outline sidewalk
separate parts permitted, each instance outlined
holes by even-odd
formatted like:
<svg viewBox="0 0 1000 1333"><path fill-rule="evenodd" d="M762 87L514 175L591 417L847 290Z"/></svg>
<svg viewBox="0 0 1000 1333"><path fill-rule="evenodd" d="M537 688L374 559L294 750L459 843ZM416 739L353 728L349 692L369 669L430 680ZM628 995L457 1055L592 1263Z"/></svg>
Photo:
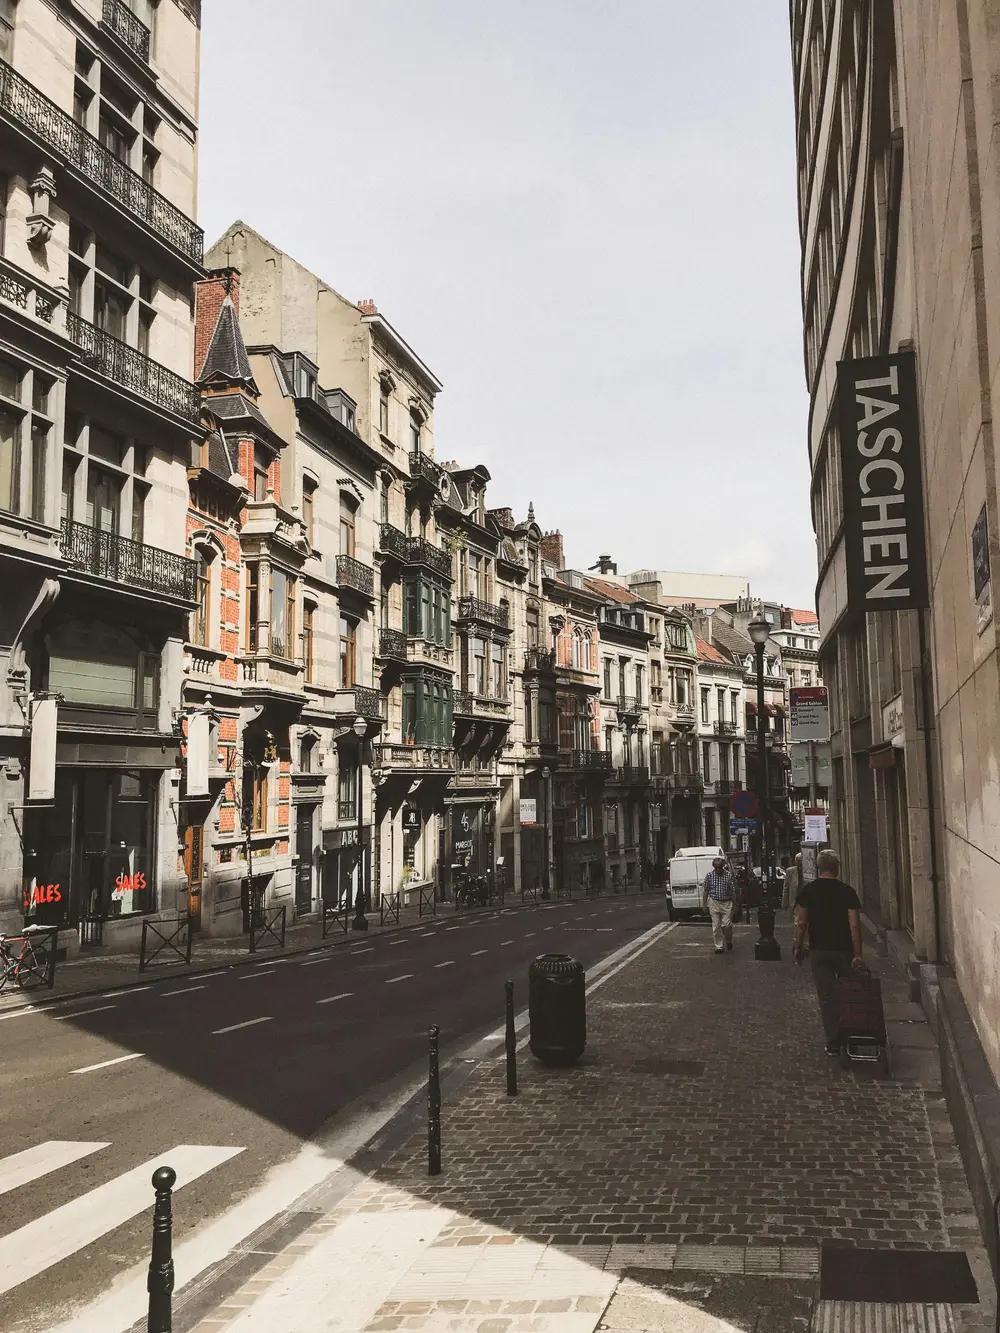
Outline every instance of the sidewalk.
<svg viewBox="0 0 1000 1333"><path fill-rule="evenodd" d="M426 1132L414 1121L403 1145L361 1175L345 1198L301 1200L293 1244L248 1246L242 1256L242 1286L197 1322L186 1316L183 1292L175 1307L175 1329L207 1333L300 1333L417 1330L439 1333L590 1333L662 1328L691 1333L824 1331L981 1330L991 1329L992 1285L939 1080L933 1037L901 983L879 961L894 1046L895 1079L887 1084L868 1069L845 1072L823 1054L818 1010L809 977L791 964L788 927L778 927L785 957L779 965L753 962L754 929L738 927L735 953L715 958L703 927L674 927L589 994L587 1055L571 1070L546 1069L523 1048L519 1056L520 1097L506 1098L502 1050L479 1062L444 1099L442 1176L426 1175ZM820 1245L827 1240L859 1248L967 1251L979 1288L981 1305L915 1304L860 1305L819 1300Z"/></svg>
<svg viewBox="0 0 1000 1333"><path fill-rule="evenodd" d="M0 993L0 1012L7 1008L98 993L123 986L143 984L180 975L185 976L273 956L282 956L335 947L360 938L349 926L345 934L342 921L329 923L327 938L323 940L321 919L316 916L287 925L284 950L280 950L271 938L260 936L256 954L249 953L249 937L215 938L195 934L190 967L165 948L140 975L138 951L83 950L57 963L53 988L21 989L10 981ZM409 906L400 906L398 924L390 914L382 926L378 909L367 914L369 936L410 928L436 919L426 908L421 918L416 895ZM437 902L436 917L462 917L535 907L543 902L540 895L522 900L509 894L504 906L497 901L492 907L456 910L452 902ZM170 924L162 923L163 934L170 934ZM150 950L161 942L151 939Z"/></svg>

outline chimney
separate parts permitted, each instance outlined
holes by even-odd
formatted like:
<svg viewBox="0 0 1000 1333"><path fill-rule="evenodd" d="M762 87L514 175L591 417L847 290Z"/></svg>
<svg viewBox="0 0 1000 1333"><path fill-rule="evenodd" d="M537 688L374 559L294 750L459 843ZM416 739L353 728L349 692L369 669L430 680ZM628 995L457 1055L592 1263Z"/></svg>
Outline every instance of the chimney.
<svg viewBox="0 0 1000 1333"><path fill-rule="evenodd" d="M208 271L207 277L195 284L195 332L194 377L198 377L204 364L221 308L228 294L232 298L237 318L239 314L240 280L240 271L231 267Z"/></svg>
<svg viewBox="0 0 1000 1333"><path fill-rule="evenodd" d="M550 533L543 534L540 545L540 549L543 560L554 565L557 571L563 570L565 565L562 534L558 530Z"/></svg>
<svg viewBox="0 0 1000 1333"><path fill-rule="evenodd" d="M369 298L357 301L357 307L362 314L368 316L373 316L378 314L377 308L373 300Z"/></svg>

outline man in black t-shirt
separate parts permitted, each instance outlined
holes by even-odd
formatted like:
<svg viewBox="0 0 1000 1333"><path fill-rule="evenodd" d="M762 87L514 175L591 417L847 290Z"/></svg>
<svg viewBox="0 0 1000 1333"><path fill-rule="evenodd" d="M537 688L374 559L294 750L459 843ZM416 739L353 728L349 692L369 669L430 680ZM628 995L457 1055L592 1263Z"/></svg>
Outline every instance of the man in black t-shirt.
<svg viewBox="0 0 1000 1333"><path fill-rule="evenodd" d="M840 859L835 851L827 849L820 852L817 858L818 879L804 886L795 898L795 935L792 954L796 962L801 961L805 936L808 931L811 966L822 1015L828 1054L837 1055L835 1016L832 1001L832 986L835 978L849 976L854 969L863 968L860 903L854 888L839 879Z"/></svg>

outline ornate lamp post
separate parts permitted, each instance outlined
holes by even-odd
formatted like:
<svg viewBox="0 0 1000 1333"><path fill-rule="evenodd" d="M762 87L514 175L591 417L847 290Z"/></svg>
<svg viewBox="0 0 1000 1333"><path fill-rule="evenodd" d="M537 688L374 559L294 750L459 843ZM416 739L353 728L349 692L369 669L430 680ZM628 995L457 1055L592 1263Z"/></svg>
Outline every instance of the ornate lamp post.
<svg viewBox="0 0 1000 1333"><path fill-rule="evenodd" d="M352 725L352 730L358 741L357 800L357 887L355 895L355 914L351 928L355 931L366 931L370 927L365 915L364 869L362 840L363 836L363 767L364 745L368 730L368 724L360 714Z"/></svg>
<svg viewBox="0 0 1000 1333"><path fill-rule="evenodd" d="M770 625L760 612L748 625L748 632L754 645L757 680L757 737L758 795L761 825L760 841L761 853L762 896L757 915L761 937L755 946L755 959L768 961L780 959L780 947L774 937L775 915L771 897L771 867L772 845L770 787L766 739L766 718L764 692L765 668L765 645L770 633Z"/></svg>
<svg viewBox="0 0 1000 1333"><path fill-rule="evenodd" d="M543 798L545 807L544 842L544 871L542 895L543 900L549 900L551 896L551 885L553 864L552 859L552 812L551 771L548 767L543 767L541 774L543 781Z"/></svg>

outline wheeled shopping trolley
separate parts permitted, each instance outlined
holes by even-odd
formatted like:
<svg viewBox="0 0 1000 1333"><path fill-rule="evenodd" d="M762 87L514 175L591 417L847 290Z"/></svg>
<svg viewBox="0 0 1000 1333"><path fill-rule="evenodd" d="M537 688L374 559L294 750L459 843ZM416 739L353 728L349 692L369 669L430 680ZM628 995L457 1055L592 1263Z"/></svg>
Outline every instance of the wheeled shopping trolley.
<svg viewBox="0 0 1000 1333"><path fill-rule="evenodd" d="M891 1056L885 1022L881 985L877 978L865 972L846 978L837 978L833 984L833 1007L841 1065L848 1069L853 1062L879 1063L886 1077L891 1077Z"/></svg>

